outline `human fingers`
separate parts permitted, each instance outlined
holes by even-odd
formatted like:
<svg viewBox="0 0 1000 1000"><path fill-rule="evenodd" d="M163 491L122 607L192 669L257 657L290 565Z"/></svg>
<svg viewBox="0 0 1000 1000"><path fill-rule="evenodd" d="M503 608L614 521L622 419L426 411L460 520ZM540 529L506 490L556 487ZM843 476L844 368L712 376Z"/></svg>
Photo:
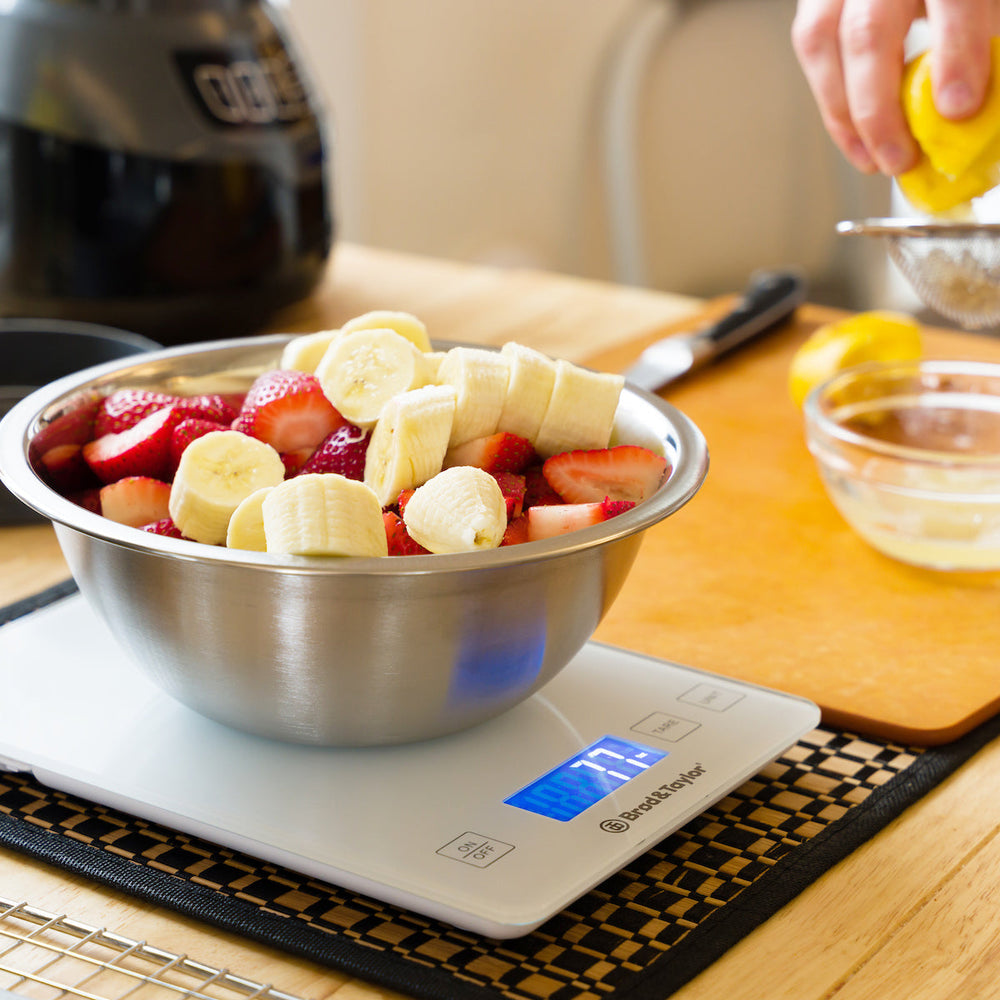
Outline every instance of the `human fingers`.
<svg viewBox="0 0 1000 1000"><path fill-rule="evenodd" d="M875 173L877 167L855 127L848 102L840 50L840 22L844 0L798 0L791 33L793 49L812 93L825 128L833 141L852 165L864 173Z"/></svg>
<svg viewBox="0 0 1000 1000"><path fill-rule="evenodd" d="M917 161L918 149L905 120L900 98L906 36L913 21L922 11L920 0L844 0L840 23L840 45L846 97L854 128L878 170L887 175L895 175L908 169Z"/></svg>
<svg viewBox="0 0 1000 1000"><path fill-rule="evenodd" d="M990 69L990 36L995 27L993 22L1000 13L1000 5L992 0L926 0L927 16L930 38L930 59L932 87L936 109L946 118L961 119L976 113L984 100Z"/></svg>

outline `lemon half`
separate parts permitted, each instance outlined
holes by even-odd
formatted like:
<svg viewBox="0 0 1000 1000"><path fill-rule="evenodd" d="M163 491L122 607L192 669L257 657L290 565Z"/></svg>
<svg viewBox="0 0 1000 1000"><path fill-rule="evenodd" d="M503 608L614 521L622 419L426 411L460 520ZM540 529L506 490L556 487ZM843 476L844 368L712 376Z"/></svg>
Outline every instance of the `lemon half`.
<svg viewBox="0 0 1000 1000"><path fill-rule="evenodd" d="M914 208L934 215L950 213L967 206L971 200L984 194L1000 183L1000 36L991 40L992 71L984 103L979 111L971 117L958 121L945 118L936 109L933 98L929 54L923 53L908 64L904 72L901 93L903 112L921 151L920 159L915 167L896 178L902 192Z"/></svg>
<svg viewBox="0 0 1000 1000"><path fill-rule="evenodd" d="M869 361L897 361L916 360L922 356L923 347L920 323L907 314L885 310L876 310L856 314L820 327L806 340L793 357L789 373L789 392L794 402L800 407L811 389L843 369Z"/></svg>

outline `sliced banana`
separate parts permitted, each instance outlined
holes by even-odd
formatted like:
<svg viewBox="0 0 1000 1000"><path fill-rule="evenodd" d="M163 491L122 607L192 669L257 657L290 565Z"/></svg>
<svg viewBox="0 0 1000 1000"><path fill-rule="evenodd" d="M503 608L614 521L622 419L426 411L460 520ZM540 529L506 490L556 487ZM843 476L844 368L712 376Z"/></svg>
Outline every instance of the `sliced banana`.
<svg viewBox="0 0 1000 1000"><path fill-rule="evenodd" d="M372 491L363 484L335 473L301 474L283 482L264 497L261 507L267 552L284 554L370 557L388 555L387 542L381 506Z"/></svg>
<svg viewBox="0 0 1000 1000"><path fill-rule="evenodd" d="M449 444L453 446L495 433L505 400L510 370L510 360L499 352L470 347L455 347L448 351L438 367L437 384L454 386L456 394L456 410Z"/></svg>
<svg viewBox="0 0 1000 1000"><path fill-rule="evenodd" d="M560 359L556 364L556 374L551 396L535 441L536 450L544 457L571 450L606 448L610 440L619 399L625 378L618 374L594 372Z"/></svg>
<svg viewBox="0 0 1000 1000"><path fill-rule="evenodd" d="M298 336L288 342L282 352L279 364L279 368L301 371L313 374L331 343L341 335L342 330L327 330Z"/></svg>
<svg viewBox="0 0 1000 1000"><path fill-rule="evenodd" d="M261 552L266 552L266 542L263 523L262 504L265 497L274 487L265 487L256 491L241 501L230 518L227 529L226 547Z"/></svg>
<svg viewBox="0 0 1000 1000"><path fill-rule="evenodd" d="M364 481L374 492L382 506L387 506L396 500L401 490L416 488L440 471L449 440L456 407L456 394L451 386L429 385L394 396L385 406L372 434L366 453Z"/></svg>
<svg viewBox="0 0 1000 1000"><path fill-rule="evenodd" d="M503 407L496 430L512 433L532 441L536 439L550 400L556 376L556 361L535 349L513 342L507 342L500 352L509 359L510 375Z"/></svg>
<svg viewBox="0 0 1000 1000"><path fill-rule="evenodd" d="M393 396L424 385L428 381L427 370L422 353L413 343L387 327L346 332L333 341L317 367L315 374L330 402L347 420L365 429L371 429L378 420L383 407Z"/></svg>
<svg viewBox="0 0 1000 1000"><path fill-rule="evenodd" d="M403 519L410 536L433 553L453 553L496 548L501 544L507 524L506 504L496 478L483 470L469 466L457 466L438 473L415 491L406 504Z"/></svg>
<svg viewBox="0 0 1000 1000"><path fill-rule="evenodd" d="M268 444L237 431L213 431L191 442L183 452L171 488L169 503L170 516L185 537L208 544L225 544L230 519L241 502L257 490L282 483L286 469L278 452Z"/></svg>
<svg viewBox="0 0 1000 1000"><path fill-rule="evenodd" d="M343 332L348 333L360 330L384 328L392 330L411 342L422 352L430 352L433 348L425 325L421 320L407 312L387 310L376 310L368 312L349 321L342 328Z"/></svg>

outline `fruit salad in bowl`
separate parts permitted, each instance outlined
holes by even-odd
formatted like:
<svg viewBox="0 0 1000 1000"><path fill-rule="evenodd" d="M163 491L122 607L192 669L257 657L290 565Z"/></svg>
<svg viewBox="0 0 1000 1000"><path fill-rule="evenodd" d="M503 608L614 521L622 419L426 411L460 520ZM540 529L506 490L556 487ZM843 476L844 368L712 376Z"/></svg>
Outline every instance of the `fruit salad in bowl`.
<svg viewBox="0 0 1000 1000"><path fill-rule="evenodd" d="M37 390L0 423L0 475L15 495L50 519L79 588L138 666L168 693L210 719L267 737L325 745L373 745L425 739L477 724L531 695L566 665L590 636L614 599L647 531L695 495L708 468L705 441L689 419L661 399L629 388L620 377L557 361L512 342L499 350L430 340L419 320L404 313L367 313L336 331L189 345L100 366Z"/></svg>

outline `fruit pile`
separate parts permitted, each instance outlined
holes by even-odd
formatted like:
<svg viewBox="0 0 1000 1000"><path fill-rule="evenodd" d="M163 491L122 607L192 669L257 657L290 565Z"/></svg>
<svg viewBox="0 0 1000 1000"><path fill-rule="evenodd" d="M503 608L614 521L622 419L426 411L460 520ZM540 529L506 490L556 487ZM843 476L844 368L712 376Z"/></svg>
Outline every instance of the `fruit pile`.
<svg viewBox="0 0 1000 1000"><path fill-rule="evenodd" d="M508 342L499 352L464 346L435 352L422 322L407 313L380 311L359 316L338 330L296 337L287 344L276 367L258 376L243 395L180 396L140 389L120 389L65 413L45 426L31 442L30 457L39 474L60 494L111 520L158 534L255 551L300 555L371 556L471 551L543 539L607 520L651 495L670 472L665 458L644 447L610 443L623 378L552 359L523 345Z"/></svg>

